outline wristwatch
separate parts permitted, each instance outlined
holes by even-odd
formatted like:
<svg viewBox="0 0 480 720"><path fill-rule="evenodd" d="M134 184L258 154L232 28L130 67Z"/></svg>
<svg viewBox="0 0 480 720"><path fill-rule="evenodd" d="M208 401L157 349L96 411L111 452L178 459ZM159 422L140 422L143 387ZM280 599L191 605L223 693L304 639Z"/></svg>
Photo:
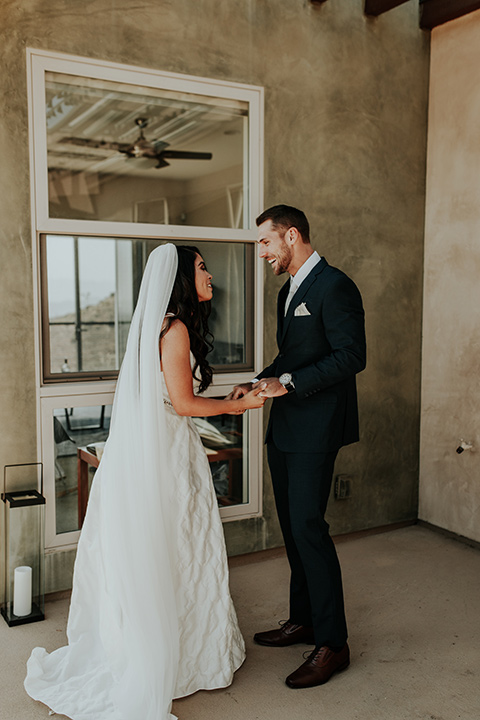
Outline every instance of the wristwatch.
<svg viewBox="0 0 480 720"><path fill-rule="evenodd" d="M279 377L279 381L284 387L288 393L295 391L295 386L293 382L292 375L289 373L284 373Z"/></svg>

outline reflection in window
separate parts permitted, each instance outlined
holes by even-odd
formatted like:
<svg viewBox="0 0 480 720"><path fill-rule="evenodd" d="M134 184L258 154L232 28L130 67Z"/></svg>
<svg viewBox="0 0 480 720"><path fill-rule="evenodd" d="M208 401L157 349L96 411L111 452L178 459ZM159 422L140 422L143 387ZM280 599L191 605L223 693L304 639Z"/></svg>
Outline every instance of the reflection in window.
<svg viewBox="0 0 480 720"><path fill-rule="evenodd" d="M43 276L43 324L44 380L66 381L87 377L103 377L116 374L122 361L132 315L148 255L159 243L155 241L47 235L42 237ZM209 326L214 336L214 348L208 361L219 371L253 369L253 355L253 245L245 243L201 242L196 244L213 276L214 296Z"/></svg>
<svg viewBox="0 0 480 720"><path fill-rule="evenodd" d="M203 418L193 418L209 459L213 482L219 507L236 505L248 502L248 477L247 473L248 463L246 440L248 415L225 415Z"/></svg>
<svg viewBox="0 0 480 720"><path fill-rule="evenodd" d="M50 363L52 372L78 372L100 369L115 370L119 367L119 349L115 329L118 324L116 304L117 293L116 270L116 254L122 251L122 241L104 239L50 236L48 240L47 271L49 284L48 305L50 336ZM128 315L130 320L132 311L131 302Z"/></svg>
<svg viewBox="0 0 480 720"><path fill-rule="evenodd" d="M60 534L80 529L85 515L92 479L101 459L110 428L111 406L103 406L58 408L53 411L53 425L55 456L55 497L56 533ZM248 502L248 470L247 431L248 415L224 415L216 417L193 418L209 460L217 499L220 507L236 505Z"/></svg>
<svg viewBox="0 0 480 720"><path fill-rule="evenodd" d="M86 448L92 453L100 456L110 428L111 406L103 406L59 408L53 411L53 423L55 462L55 492L56 530L57 534L79 530L83 518L82 505L82 492L87 495L95 469L95 463L86 465L86 474L82 477L79 462L79 450Z"/></svg>
<svg viewBox="0 0 480 720"><path fill-rule="evenodd" d="M248 210L245 206L248 146L248 106L247 102L63 74L46 72L46 111L48 168L49 217L56 218L240 228L247 227Z"/></svg>

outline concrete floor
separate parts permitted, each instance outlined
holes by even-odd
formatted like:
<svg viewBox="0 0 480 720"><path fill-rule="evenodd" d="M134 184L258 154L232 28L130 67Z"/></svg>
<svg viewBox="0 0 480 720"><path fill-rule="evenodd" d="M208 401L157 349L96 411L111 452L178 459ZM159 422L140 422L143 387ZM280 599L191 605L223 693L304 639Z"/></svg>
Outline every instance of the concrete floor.
<svg viewBox="0 0 480 720"><path fill-rule="evenodd" d="M284 677L299 665L307 646L271 649L254 645L251 638L255 631L271 628L287 617L288 569L283 556L246 564L234 560L231 575L232 592L247 645L247 659L230 688L212 692L201 692L174 703L174 711L181 720L396 720L480 720L480 551L421 527L414 526L381 534L347 540L337 545L343 569L352 661L349 670L335 676L323 687L292 691L284 683ZM48 708L32 701L25 693L22 684L26 659L34 645L43 645L50 651L63 643L68 601L63 600L47 604L47 621L9 629L2 619L0 626L0 720L41 720L48 717Z"/></svg>

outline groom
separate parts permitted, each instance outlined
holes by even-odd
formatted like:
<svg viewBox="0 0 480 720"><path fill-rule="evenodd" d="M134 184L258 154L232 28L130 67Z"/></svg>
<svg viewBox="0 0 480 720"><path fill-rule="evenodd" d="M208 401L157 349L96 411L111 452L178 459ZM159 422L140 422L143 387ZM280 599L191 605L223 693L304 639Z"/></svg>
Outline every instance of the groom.
<svg viewBox="0 0 480 720"><path fill-rule="evenodd" d="M316 253L310 243L309 224L303 212L290 206L278 205L264 211L257 219L259 255L269 263L275 276L288 272L290 276L278 294L277 358L255 378L268 384L262 394L274 398L266 436L268 456L277 510L291 570L289 620L278 629L257 633L253 639L262 646L279 647L301 643L315 644L315 648L304 663L285 680L290 688L306 688L326 683L333 673L349 666L349 655L340 566L324 515L331 486L335 459L340 447L358 440L358 417L355 375L365 368L366 356L364 314L360 293L351 279ZM235 387L237 397L249 391L252 382Z"/></svg>

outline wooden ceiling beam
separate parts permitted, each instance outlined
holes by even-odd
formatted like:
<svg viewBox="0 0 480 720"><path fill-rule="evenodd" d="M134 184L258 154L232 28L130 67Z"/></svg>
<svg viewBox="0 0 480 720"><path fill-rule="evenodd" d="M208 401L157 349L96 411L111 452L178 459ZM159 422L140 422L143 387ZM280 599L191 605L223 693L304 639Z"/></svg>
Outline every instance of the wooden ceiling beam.
<svg viewBox="0 0 480 720"><path fill-rule="evenodd" d="M365 0L364 11L366 15L378 16L404 3L408 0Z"/></svg>
<svg viewBox="0 0 480 720"><path fill-rule="evenodd" d="M480 0L420 0L420 27L423 29L430 29L472 12L480 8Z"/></svg>

